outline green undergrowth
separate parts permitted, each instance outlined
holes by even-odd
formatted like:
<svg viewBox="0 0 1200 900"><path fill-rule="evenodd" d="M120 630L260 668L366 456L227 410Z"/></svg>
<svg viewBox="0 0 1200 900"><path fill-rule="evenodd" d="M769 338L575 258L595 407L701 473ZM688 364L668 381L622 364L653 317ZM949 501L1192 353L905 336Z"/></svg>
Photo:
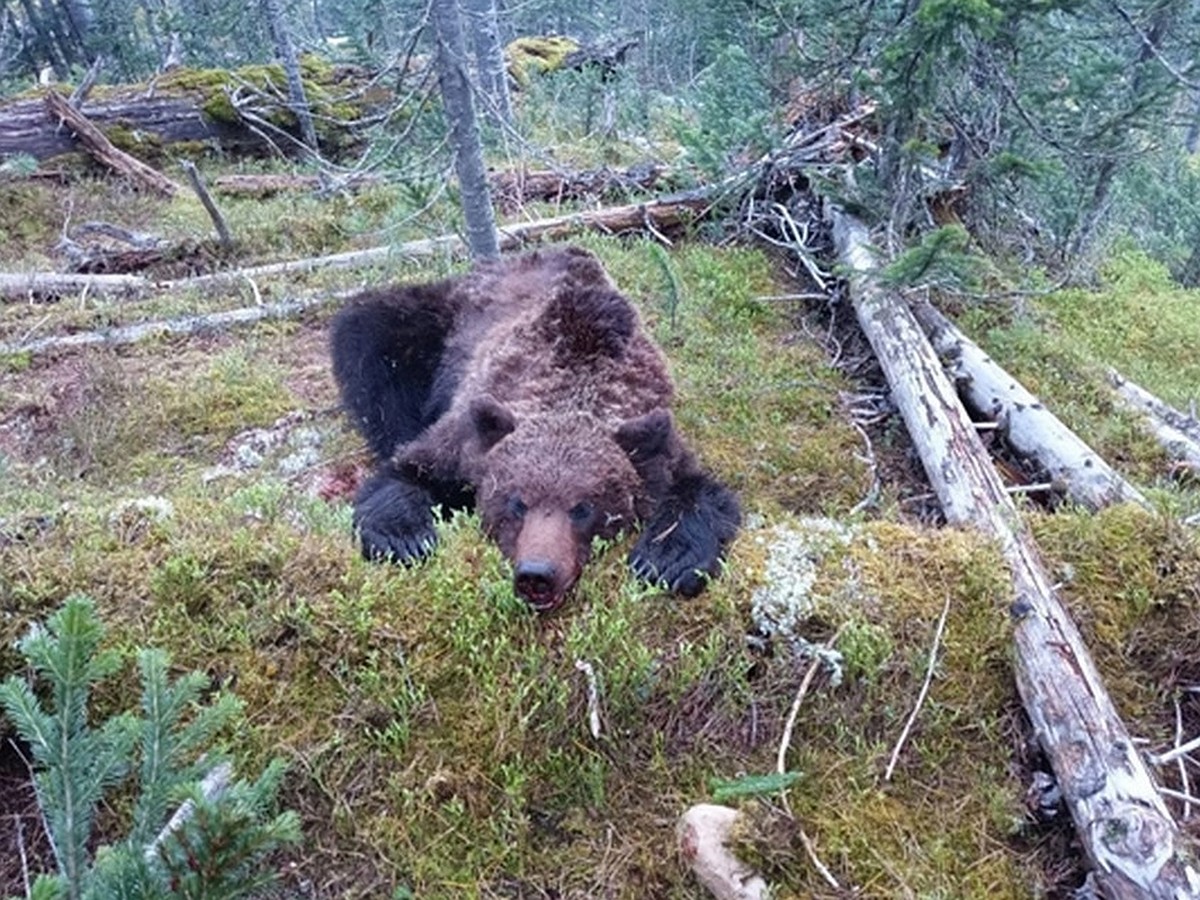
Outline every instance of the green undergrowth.
<svg viewBox="0 0 1200 900"><path fill-rule="evenodd" d="M766 873L780 897L836 897L804 852L800 828L838 881L864 898L1045 896L1066 842L1030 819L1023 804L1029 754L1011 674L1006 584L996 550L966 533L848 517L870 485L858 435L838 405L846 384L781 306L761 299L784 292L768 259L755 251L684 245L667 253L650 244L592 237L580 241L598 253L663 345L679 388L678 423L706 465L740 492L747 520L723 574L695 601L667 597L631 581L624 563L632 535L601 547L563 610L536 618L513 595L508 567L468 514L446 521L436 555L410 570L366 564L351 545L349 503L318 497L320 485L362 460L359 444L338 416L324 348L327 309L304 322L128 349L34 358L0 373L0 611L0 678L22 670L12 642L74 593L91 596L116 648L162 647L181 671L204 671L212 692L235 691L246 711L229 740L239 771L257 771L278 755L289 762L280 802L300 815L303 842L276 861L285 890L321 897L696 897L700 889L673 849L677 816L724 785L775 772L784 730L815 645L833 648L800 703L785 758L790 787L728 800L749 814L738 847ZM1035 529L1138 733L1160 741L1172 674L1194 664L1198 634L1171 624L1197 613L1198 550L1187 532L1142 512L1117 509L1101 516L1034 517ZM239 451L245 429L275 427L292 410L307 415L272 448ZM127 709L138 688L132 676L107 684L96 700L99 712ZM899 741L934 655L930 689L903 744ZM119 807L110 814L112 834L126 832ZM899 743L892 779L883 776Z"/></svg>

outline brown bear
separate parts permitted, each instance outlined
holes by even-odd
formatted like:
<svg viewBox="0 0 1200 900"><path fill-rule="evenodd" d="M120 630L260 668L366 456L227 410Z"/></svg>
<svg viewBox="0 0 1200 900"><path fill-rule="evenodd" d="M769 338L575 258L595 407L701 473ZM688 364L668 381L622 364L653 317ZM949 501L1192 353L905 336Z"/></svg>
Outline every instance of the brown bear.
<svg viewBox="0 0 1200 900"><path fill-rule="evenodd" d="M596 537L610 538L640 522L644 528L628 560L635 575L689 597L698 593L718 566L741 521L737 500L730 490L705 473L677 434L670 411L674 391L663 356L645 332L636 310L616 289L596 258L584 250L563 246L483 264L464 276L431 284L414 284L365 291L338 313L332 325L332 364L344 405L376 457L377 469L355 497L354 523L365 557L409 563L430 554L435 542L434 511L476 505L484 528L514 565L514 591L539 612L557 607L577 580Z"/></svg>

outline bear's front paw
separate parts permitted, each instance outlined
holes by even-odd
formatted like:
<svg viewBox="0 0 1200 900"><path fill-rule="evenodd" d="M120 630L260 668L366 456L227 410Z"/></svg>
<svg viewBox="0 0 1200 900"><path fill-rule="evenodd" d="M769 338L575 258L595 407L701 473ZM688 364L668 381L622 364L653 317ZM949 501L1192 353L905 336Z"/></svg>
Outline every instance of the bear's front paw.
<svg viewBox="0 0 1200 900"><path fill-rule="evenodd" d="M629 564L634 574L640 579L666 588L685 597L694 597L702 591L710 578L716 574L720 566L721 543L713 532L696 519L685 517L658 528L648 528L641 536L629 556Z"/></svg>
<svg viewBox="0 0 1200 900"><path fill-rule="evenodd" d="M353 522L355 531L359 536L363 557L371 561L388 561L407 565L418 561L429 555L435 547L437 539L428 492L417 486L397 479L380 478L365 485L356 504Z"/></svg>

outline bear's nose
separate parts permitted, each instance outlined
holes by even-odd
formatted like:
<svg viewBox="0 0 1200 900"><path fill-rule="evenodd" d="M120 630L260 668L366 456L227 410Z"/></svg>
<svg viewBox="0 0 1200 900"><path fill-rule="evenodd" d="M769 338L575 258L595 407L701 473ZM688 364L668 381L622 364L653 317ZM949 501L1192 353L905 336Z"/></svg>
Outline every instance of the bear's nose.
<svg viewBox="0 0 1200 900"><path fill-rule="evenodd" d="M557 605L558 598L556 590L557 576L556 566L548 560L521 560L515 568L514 591L535 609L539 611L549 610Z"/></svg>

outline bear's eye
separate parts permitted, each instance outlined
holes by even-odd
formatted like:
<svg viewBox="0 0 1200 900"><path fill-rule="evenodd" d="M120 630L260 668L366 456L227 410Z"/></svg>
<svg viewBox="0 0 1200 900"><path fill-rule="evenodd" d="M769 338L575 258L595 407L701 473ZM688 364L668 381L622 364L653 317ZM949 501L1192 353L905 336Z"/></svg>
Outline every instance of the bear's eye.
<svg viewBox="0 0 1200 900"><path fill-rule="evenodd" d="M506 503L507 509L510 515L518 519L523 518L528 509L527 505L521 500L519 496L514 495L509 497Z"/></svg>
<svg viewBox="0 0 1200 900"><path fill-rule="evenodd" d="M568 513L570 520L576 525L583 525L589 522L593 518L595 510L593 504L585 501L577 504L570 509Z"/></svg>

